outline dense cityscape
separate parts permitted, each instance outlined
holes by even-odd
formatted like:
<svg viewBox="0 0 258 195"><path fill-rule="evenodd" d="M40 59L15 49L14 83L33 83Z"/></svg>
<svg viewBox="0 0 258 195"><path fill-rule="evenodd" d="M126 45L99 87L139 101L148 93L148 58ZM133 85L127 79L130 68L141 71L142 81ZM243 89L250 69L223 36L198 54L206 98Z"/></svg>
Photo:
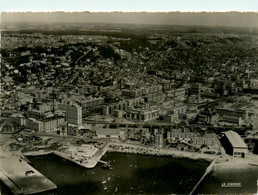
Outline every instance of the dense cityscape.
<svg viewBox="0 0 258 195"><path fill-rule="evenodd" d="M103 163L103 167L112 169L112 162L100 160L107 151L163 156L183 157L193 159L204 159L210 161L212 166L223 168L233 167L237 169L238 164L249 166L258 162L258 95L257 60L258 48L257 33L245 29L223 28L214 30L207 27L155 26L125 25L89 25L61 24L55 29L39 24L34 26L14 30L12 26L2 26L1 43L1 109L0 128L2 136L9 137L2 146L7 156L15 153L26 162L26 156L53 153L87 168L94 168L98 162ZM13 192L19 194L21 189L14 189ZM108 190L105 186L104 191Z"/></svg>

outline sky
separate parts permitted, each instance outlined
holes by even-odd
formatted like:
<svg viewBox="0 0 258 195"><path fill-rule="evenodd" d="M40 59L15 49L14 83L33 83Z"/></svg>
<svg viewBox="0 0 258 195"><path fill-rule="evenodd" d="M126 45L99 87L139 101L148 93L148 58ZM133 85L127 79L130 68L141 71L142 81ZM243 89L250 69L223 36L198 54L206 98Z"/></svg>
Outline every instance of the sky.
<svg viewBox="0 0 258 195"><path fill-rule="evenodd" d="M211 12L212 11L220 12L231 11L239 11L258 12L258 0L0 0L0 12L19 12L30 11L34 12L41 11L39 12L48 11L64 11L68 12L77 11L104 12L118 11L129 12L139 12L143 11L154 12L160 12L179 11L184 12L189 11L194 12L207 11Z"/></svg>

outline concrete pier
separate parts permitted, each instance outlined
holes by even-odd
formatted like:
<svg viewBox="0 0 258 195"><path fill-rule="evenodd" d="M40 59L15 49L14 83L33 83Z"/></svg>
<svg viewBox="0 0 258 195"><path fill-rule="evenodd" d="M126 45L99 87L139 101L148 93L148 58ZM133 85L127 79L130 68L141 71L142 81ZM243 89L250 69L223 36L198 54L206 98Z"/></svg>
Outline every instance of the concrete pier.
<svg viewBox="0 0 258 195"><path fill-rule="evenodd" d="M100 160L98 162L105 164L107 163L107 162Z"/></svg>
<svg viewBox="0 0 258 195"><path fill-rule="evenodd" d="M201 178L198 182L194 187L190 193L188 194L191 195L195 192L195 191L199 185L203 180L206 176L207 175L213 170L215 162L216 162L216 159L214 159L208 167L207 167L205 172Z"/></svg>
<svg viewBox="0 0 258 195"><path fill-rule="evenodd" d="M102 146L101 150L97 151L94 155L89 161L87 167L88 168L94 168L105 153L107 152L109 145L108 143L105 143L103 147Z"/></svg>
<svg viewBox="0 0 258 195"><path fill-rule="evenodd" d="M89 159L88 158L87 162L82 162L82 163L73 159L68 155L64 153L56 151L40 152L31 152L25 153L26 156L31 155L35 155L40 154L38 155L50 154L52 153L65 159L75 163L83 167L88 168L94 168L100 160L105 153L107 152L109 145L108 143L105 143L103 147L98 151Z"/></svg>
<svg viewBox="0 0 258 195"><path fill-rule="evenodd" d="M0 148L0 177L3 182L7 185L14 194L30 194L37 193L57 188L58 187L39 172L28 164L19 156L14 155L10 151L6 150Z"/></svg>

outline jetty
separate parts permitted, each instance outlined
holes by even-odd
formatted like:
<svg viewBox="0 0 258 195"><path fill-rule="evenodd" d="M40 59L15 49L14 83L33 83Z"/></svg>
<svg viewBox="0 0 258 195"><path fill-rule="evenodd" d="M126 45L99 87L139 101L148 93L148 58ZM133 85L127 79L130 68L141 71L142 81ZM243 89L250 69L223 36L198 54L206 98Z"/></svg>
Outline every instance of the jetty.
<svg viewBox="0 0 258 195"><path fill-rule="evenodd" d="M9 151L4 149L0 148L0 178L9 188L14 194L32 194L50 190L57 188L57 186L43 175L27 163L22 157L15 155Z"/></svg>
<svg viewBox="0 0 258 195"><path fill-rule="evenodd" d="M106 164L108 162L101 160L97 161L101 163L103 164Z"/></svg>
<svg viewBox="0 0 258 195"><path fill-rule="evenodd" d="M199 181L197 183L189 194L189 195L193 195L193 194L197 188L204 179L206 176L207 175L212 172L212 171L214 167L214 165L216 161L216 159L214 159L206 169L205 173L203 175Z"/></svg>
<svg viewBox="0 0 258 195"><path fill-rule="evenodd" d="M97 164L105 153L106 153L109 147L109 143L106 142L99 151L96 152L92 158L88 161L87 168L94 168Z"/></svg>

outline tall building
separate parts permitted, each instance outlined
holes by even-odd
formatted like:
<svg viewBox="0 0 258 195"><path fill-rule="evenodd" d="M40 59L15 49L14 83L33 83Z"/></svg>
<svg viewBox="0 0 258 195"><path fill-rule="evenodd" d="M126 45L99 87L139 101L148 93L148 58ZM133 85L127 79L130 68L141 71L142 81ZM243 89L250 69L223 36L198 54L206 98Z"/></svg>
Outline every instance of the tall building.
<svg viewBox="0 0 258 195"><path fill-rule="evenodd" d="M59 104L58 107L61 110L65 113L65 116L66 120L68 123L77 125L82 124L82 107L76 104Z"/></svg>

